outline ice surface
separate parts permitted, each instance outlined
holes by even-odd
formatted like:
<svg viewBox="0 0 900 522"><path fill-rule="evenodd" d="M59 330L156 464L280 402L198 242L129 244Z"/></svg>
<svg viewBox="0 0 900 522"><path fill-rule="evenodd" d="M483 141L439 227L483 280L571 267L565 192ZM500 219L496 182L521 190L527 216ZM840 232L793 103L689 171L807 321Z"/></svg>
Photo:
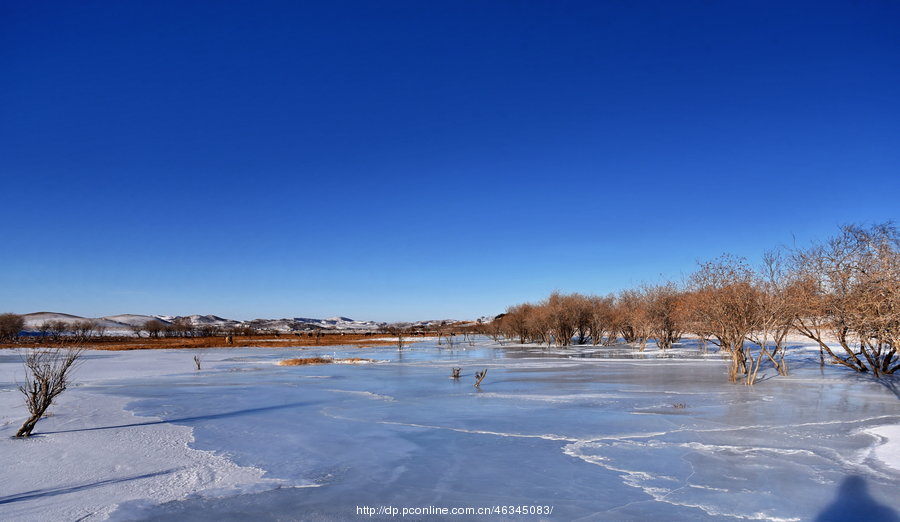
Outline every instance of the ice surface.
<svg viewBox="0 0 900 522"><path fill-rule="evenodd" d="M102 451L101 434L142 438L144 446L119 456L122 463L145 473L170 469L145 464L165 460L165 445L180 445L198 461L171 462L171 468L207 469L219 479L180 484L173 473L133 480L167 494L123 494L115 484L103 484L105 509L113 520L344 520L358 518L356 506L452 507L543 504L555 507L550 517L494 517L490 520L523 519L656 520L810 520L821 514L875 513L886 517L900 511L900 499L894 493L900 482L900 402L889 386L834 366L820 369L813 353L795 349L791 377L768 377L754 387L727 383L727 366L720 356L688 348L660 356L654 351L642 355L623 347L554 349L495 345L483 339L474 347L438 348L433 340L405 348L205 349L202 372L191 371L193 351L96 352L76 376L81 386L66 392L68 407L37 425L42 445L80 432L86 451ZM6 465L5 490L0 496L0 519L77 512L79 505L98 501L91 488L43 495L48 486L15 484ZM368 358L387 362L364 365L276 366L278 359L313 355ZM18 362L0 357L0 389L10 391ZM3 411L3 435L10 436L22 412ZM91 479L101 484L114 476L114 470L99 469ZM474 387L474 372L487 367L489 372L480 390ZM5 440L2 455L18 450L23 442ZM849 512L839 493L853 493L855 509ZM463 367L461 380L449 379L453 366ZM182 443L177 430L188 430L193 438ZM56 463L38 460L35 467L53 469ZM3 406L11 405L10 393L0 393ZM87 397L97 412L85 416ZM113 416L136 415L129 424Z"/></svg>

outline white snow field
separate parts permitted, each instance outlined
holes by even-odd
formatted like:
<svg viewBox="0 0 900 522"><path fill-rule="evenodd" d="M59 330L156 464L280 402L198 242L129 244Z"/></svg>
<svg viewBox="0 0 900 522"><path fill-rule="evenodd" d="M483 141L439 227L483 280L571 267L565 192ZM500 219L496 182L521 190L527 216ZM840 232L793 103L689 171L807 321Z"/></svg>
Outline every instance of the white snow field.
<svg viewBox="0 0 900 522"><path fill-rule="evenodd" d="M552 514L446 515L446 520L897 520L900 509L900 403L893 379L880 381L833 366L819 367L817 351L800 346L791 350L792 375L778 378L771 371L754 388L727 382L725 360L687 343L663 355L650 348L642 355L627 347L539 348L481 341L448 349L426 341L404 349L341 347L281 349L264 348L87 352L69 388L27 441L11 438L26 414L15 384L25 378L20 355L12 349L0 353L0 520L339 520L400 518L359 514L364 507L501 509L505 506L553 506ZM304 356L364 357L380 363L359 365L277 366L278 360ZM475 372L489 369L480 390L473 386ZM449 379L453 366L463 367L461 380ZM200 353L204 369L195 372L192 357ZM418 515L408 520L443 519Z"/></svg>

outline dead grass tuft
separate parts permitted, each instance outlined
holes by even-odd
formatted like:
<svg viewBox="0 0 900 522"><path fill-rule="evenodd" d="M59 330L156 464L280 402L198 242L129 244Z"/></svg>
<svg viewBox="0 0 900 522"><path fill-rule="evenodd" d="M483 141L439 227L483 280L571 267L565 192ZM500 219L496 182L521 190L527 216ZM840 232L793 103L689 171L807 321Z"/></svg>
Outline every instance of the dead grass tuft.
<svg viewBox="0 0 900 522"><path fill-rule="evenodd" d="M374 362L373 360L369 359L355 357L347 358L336 358L336 359L320 357L308 357L304 358L298 358L283 360L278 363L278 365L285 366L301 366L308 365L329 364L333 363L340 364L354 364Z"/></svg>
<svg viewBox="0 0 900 522"><path fill-rule="evenodd" d="M278 363L278 365L283 366L301 366L306 365L329 364L333 362L333 359L328 358L316 357L309 357L307 358L298 358L283 360Z"/></svg>
<svg viewBox="0 0 900 522"><path fill-rule="evenodd" d="M371 359L361 358L355 357L351 358L336 359L334 362L339 363L351 364L366 363L375 362Z"/></svg>

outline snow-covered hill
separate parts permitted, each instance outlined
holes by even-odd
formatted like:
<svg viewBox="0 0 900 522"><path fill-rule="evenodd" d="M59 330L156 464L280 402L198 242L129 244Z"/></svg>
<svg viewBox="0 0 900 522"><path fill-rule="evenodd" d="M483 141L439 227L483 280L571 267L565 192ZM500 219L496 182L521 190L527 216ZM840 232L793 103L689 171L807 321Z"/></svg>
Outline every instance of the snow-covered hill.
<svg viewBox="0 0 900 522"><path fill-rule="evenodd" d="M119 314L121 315L110 316L106 316L99 319L110 321L130 326L142 325L151 320L157 320L165 324L170 323L170 322L158 316L151 316L135 314Z"/></svg>
<svg viewBox="0 0 900 522"><path fill-rule="evenodd" d="M93 318L83 317L69 314L49 312L39 312L24 315L26 331L38 332L47 323L61 321L73 328L86 321L92 321L103 327L106 335L132 335L132 327L142 325L149 321L156 320L166 325L185 320L192 326L199 328L212 327L221 330L237 329L244 327L251 327L257 330L287 333L320 329L345 332L368 332L380 330L387 323L372 321L356 320L341 316L337 316L324 319L298 317L277 319L254 319L249 321L228 319L214 315L199 315L181 316L159 315L122 314ZM431 328L458 322L446 319L409 322L401 324L414 328Z"/></svg>
<svg viewBox="0 0 900 522"><path fill-rule="evenodd" d="M24 329L27 331L39 331L50 323L61 322L66 324L68 328L75 328L82 323L90 321L94 323L96 327L103 327L109 334L118 335L125 332L130 331L130 323L125 322L115 319L127 316L117 316L98 318L89 318L69 314L49 312L38 312L23 315L24 323ZM129 316L132 317L148 317L146 316Z"/></svg>

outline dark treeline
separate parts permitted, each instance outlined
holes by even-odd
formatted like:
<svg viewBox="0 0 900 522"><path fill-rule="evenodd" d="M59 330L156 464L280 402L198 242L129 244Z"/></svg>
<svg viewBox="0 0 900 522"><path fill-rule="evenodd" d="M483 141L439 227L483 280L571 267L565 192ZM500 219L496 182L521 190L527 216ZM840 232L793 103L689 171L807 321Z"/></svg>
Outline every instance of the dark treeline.
<svg viewBox="0 0 900 522"><path fill-rule="evenodd" d="M193 324L189 317L179 317L169 322L152 319L129 327L135 336L140 337L145 333L150 338L159 338L163 337L170 338L207 337L230 336L252 336L262 332L251 325L243 325L231 327L224 327L213 324Z"/></svg>
<svg viewBox="0 0 900 522"><path fill-rule="evenodd" d="M783 376L788 372L785 356L787 334L795 331L818 343L822 362L827 358L837 364L878 377L896 372L900 366L897 350L900 333L900 237L891 223L867 227L847 225L834 237L806 248L780 249L767 252L758 267L751 267L745 260L727 255L702 264L686 281L642 286L606 296L553 293L541 302L513 305L487 328L495 338L505 337L523 343L608 345L622 341L643 351L650 341L665 351L687 333L697 337L703 347L711 342L730 358L730 381L754 384L761 365L770 364Z"/></svg>
<svg viewBox="0 0 900 522"><path fill-rule="evenodd" d="M72 321L53 320L44 322L31 330L28 337L21 337L24 326L24 318L20 315L9 313L0 314L0 341L14 342L32 338L44 341L48 340L58 343L85 343L83 342L114 339L102 321L91 319ZM216 337L226 335L239 336L251 336L267 332L261 331L249 325L229 327L207 324L192 324L188 317L179 317L168 323L154 319L127 326L134 337L159 338L197 338Z"/></svg>

